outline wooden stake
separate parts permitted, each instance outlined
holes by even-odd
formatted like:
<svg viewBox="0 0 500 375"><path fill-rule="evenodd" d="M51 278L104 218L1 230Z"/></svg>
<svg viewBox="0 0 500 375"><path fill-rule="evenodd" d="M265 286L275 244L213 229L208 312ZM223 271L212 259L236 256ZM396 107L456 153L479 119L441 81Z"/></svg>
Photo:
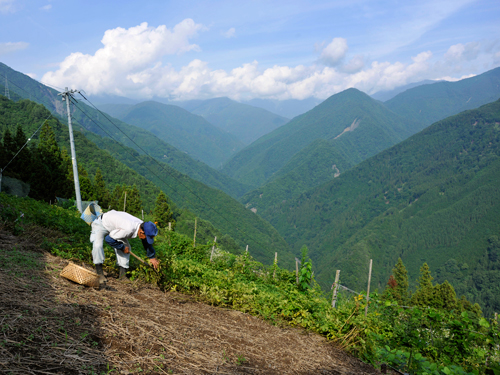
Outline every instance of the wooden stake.
<svg viewBox="0 0 500 375"><path fill-rule="evenodd" d="M367 315L369 298L370 288L371 277L372 271L372 259L370 259L369 270L368 282L366 299L365 316L366 317Z"/></svg>
<svg viewBox="0 0 500 375"><path fill-rule="evenodd" d="M142 215L142 219L144 222L144 211L145 210L141 209Z"/></svg>
<svg viewBox="0 0 500 375"><path fill-rule="evenodd" d="M168 230L170 231L173 229L171 227L172 223L170 222L168 222Z"/></svg>
<svg viewBox="0 0 500 375"><path fill-rule="evenodd" d="M126 199L127 193L125 190L124 199L124 206L123 211L126 212L125 210L126 206Z"/></svg>
<svg viewBox="0 0 500 375"><path fill-rule="evenodd" d="M194 234L193 242L193 246L194 248L196 244L196 240L197 226L197 218L195 218Z"/></svg>
<svg viewBox="0 0 500 375"><path fill-rule="evenodd" d="M296 262L296 284L299 285L299 269L298 265L299 261L297 258L295 258Z"/></svg>
<svg viewBox="0 0 500 375"><path fill-rule="evenodd" d="M273 278L274 280L276 272L277 264L277 252L275 252L274 267Z"/></svg>
<svg viewBox="0 0 500 375"><path fill-rule="evenodd" d="M210 260L212 262L213 257L215 249L215 246L217 238L216 236L214 239L214 244L212 248Z"/></svg>
<svg viewBox="0 0 500 375"><path fill-rule="evenodd" d="M340 270L337 270L335 280L333 293L332 298L332 308L335 308L336 304L338 288L339 278Z"/></svg>
<svg viewBox="0 0 500 375"><path fill-rule="evenodd" d="M246 245L246 249L245 252L248 253L248 245Z"/></svg>

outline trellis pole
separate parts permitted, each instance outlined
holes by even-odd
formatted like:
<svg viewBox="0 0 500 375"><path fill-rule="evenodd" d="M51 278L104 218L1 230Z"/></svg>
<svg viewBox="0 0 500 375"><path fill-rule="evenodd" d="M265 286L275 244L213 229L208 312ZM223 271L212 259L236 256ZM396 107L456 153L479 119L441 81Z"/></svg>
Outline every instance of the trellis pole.
<svg viewBox="0 0 500 375"><path fill-rule="evenodd" d="M365 314L365 318L367 315L368 307L370 288L371 277L372 271L372 259L370 259L369 268L368 284L367 289L366 301Z"/></svg>
<svg viewBox="0 0 500 375"><path fill-rule="evenodd" d="M194 248L196 244L196 240L197 226L197 218L195 218L194 233L193 242L193 246Z"/></svg>
<svg viewBox="0 0 500 375"><path fill-rule="evenodd" d="M274 266L273 279L275 279L277 264L277 252L275 252Z"/></svg>
<svg viewBox="0 0 500 375"><path fill-rule="evenodd" d="M215 249L215 246L217 238L216 236L214 239L214 244L212 248L210 260L212 262L213 257Z"/></svg>
<svg viewBox="0 0 500 375"><path fill-rule="evenodd" d="M340 270L337 270L335 280L333 293L332 298L332 308L335 308L336 304L337 296L338 289L339 279Z"/></svg>

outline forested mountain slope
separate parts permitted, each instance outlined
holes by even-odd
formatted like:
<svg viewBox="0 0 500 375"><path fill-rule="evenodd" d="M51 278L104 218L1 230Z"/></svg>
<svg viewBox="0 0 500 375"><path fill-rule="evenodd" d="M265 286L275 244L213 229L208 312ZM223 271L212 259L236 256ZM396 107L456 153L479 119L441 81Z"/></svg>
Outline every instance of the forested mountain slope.
<svg viewBox="0 0 500 375"><path fill-rule="evenodd" d="M406 91L412 88L417 87L423 85L436 83L438 81L428 80L423 80L425 81L421 81L412 83L398 87L392 90L383 91L379 91L371 95L370 96L375 99L384 102L391 99L397 95Z"/></svg>
<svg viewBox="0 0 500 375"><path fill-rule="evenodd" d="M175 170L164 163L154 163L150 158L107 138L103 138L74 123L75 146L78 162L85 167L90 174L94 175L97 168L101 170L105 180L111 188L118 184L137 185L147 210L152 209L156 198L161 188L180 208L187 208L203 219L208 220L223 233L233 238L242 249L248 244L254 257L268 264L272 262L276 250L280 255L280 264L291 267L292 257L285 242L273 227L258 216L246 209L240 203L221 191L207 186ZM0 133L2 138L7 127L12 134L17 125L21 125L26 134L31 135L50 114L44 107L26 99L16 103L0 95ZM69 150L69 138L67 127L58 120L53 118L49 121L59 143Z"/></svg>
<svg viewBox="0 0 500 375"><path fill-rule="evenodd" d="M299 195L304 192L333 179L339 176L341 170L346 171L355 165L349 158L345 151L335 143L324 139L317 139L293 156L287 164L276 172L265 184L245 194L240 200L247 208L251 209L267 220L272 219L273 207Z"/></svg>
<svg viewBox="0 0 500 375"><path fill-rule="evenodd" d="M241 149L245 145L233 135L216 127L203 118L177 106L165 104L153 101L146 101L129 107L124 111L116 111L117 118L127 123L149 131L160 139L189 154L192 158L200 160L213 168L218 168L232 155ZM104 112L107 107L102 105ZM119 107L125 110L125 105Z"/></svg>
<svg viewBox="0 0 500 375"><path fill-rule="evenodd" d="M302 100L294 99L283 100L271 99L264 99L256 98L246 101L242 101L242 103L268 110L268 111L290 119L298 116L312 109L323 101L314 97L310 97Z"/></svg>
<svg viewBox="0 0 500 375"><path fill-rule="evenodd" d="M456 289L458 295L464 294L470 300L480 302L487 312L498 311L500 307L500 188L500 100L440 121L397 145L361 163L333 180L273 209L271 221L296 252L304 243L308 246L316 267L317 277L323 286L332 284L336 269L341 269L341 281L354 289L366 286L368 262L372 257L374 264L372 284L377 288L383 288L398 257L402 258L409 271L410 281L414 284L423 261L428 263L438 282L448 280Z"/></svg>
<svg viewBox="0 0 500 375"><path fill-rule="evenodd" d="M109 139L110 135L121 143L136 150L140 154L144 153L141 148L158 160L167 163L178 171L206 184L221 190L234 197L240 197L248 188L201 162L194 160L184 152L180 151L171 145L163 141L148 131L123 122L115 118L111 118L113 125L97 111L93 108L79 102L76 108L72 105L72 118L86 129L98 135ZM10 92L42 104L51 111L55 111L62 117L66 117L66 106L56 90L50 88L0 63L0 75L7 76ZM0 89L3 94L5 81L0 80ZM131 140L138 144L138 148Z"/></svg>
<svg viewBox="0 0 500 375"><path fill-rule="evenodd" d="M409 121L404 121L398 116L385 108L382 104L356 89L349 89L341 93L332 96L310 111L292 120L288 123L256 141L235 155L224 167L222 171L240 182L257 187L268 180L296 154L312 142L318 139L327 139L345 152L348 161L355 164L400 141L414 132ZM336 164L334 159L331 164Z"/></svg>
<svg viewBox="0 0 500 375"><path fill-rule="evenodd" d="M431 84L423 85L410 89L383 103L391 110L406 118L414 120L422 124L422 129L436 121L440 120L465 110L473 109L496 100L500 97L500 67L477 76L465 79L455 82L439 82Z"/></svg>
<svg viewBox="0 0 500 375"><path fill-rule="evenodd" d="M221 129L235 136L246 145L251 143L264 135L285 124L289 119L270 112L264 109L245 104L239 103L228 98L223 97L203 101L196 104L192 103L189 108L190 112L201 116L211 123L217 126Z"/></svg>

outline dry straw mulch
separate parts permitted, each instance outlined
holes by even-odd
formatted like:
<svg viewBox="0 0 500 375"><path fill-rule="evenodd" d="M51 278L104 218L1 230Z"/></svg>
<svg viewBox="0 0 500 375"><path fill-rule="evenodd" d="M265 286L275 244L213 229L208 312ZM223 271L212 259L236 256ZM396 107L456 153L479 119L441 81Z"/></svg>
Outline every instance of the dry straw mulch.
<svg viewBox="0 0 500 375"><path fill-rule="evenodd" d="M236 311L213 307L199 302L194 297L172 292L165 293L142 283L118 282L112 275L108 276L108 288L100 291L78 285L60 277L59 273L68 262L50 255L37 253L31 243L24 242L4 232L0 233L0 373L25 374L171 374L378 374L376 370L338 349L321 337L297 328L274 326L258 318ZM27 270L26 264L37 264Z"/></svg>

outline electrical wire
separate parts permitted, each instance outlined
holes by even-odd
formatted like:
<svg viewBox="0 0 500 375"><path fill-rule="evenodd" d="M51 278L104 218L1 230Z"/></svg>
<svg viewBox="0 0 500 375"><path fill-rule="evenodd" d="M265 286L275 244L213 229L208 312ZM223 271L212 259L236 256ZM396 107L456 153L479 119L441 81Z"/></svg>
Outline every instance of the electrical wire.
<svg viewBox="0 0 500 375"><path fill-rule="evenodd" d="M234 224L227 218L187 186L178 178L173 174L166 170L162 164L150 155L140 146L114 123L106 114L101 111L80 92L78 93L100 114L105 118L121 133L140 150L156 164L160 167L161 171L165 172L175 179L182 186L195 197L232 227ZM103 131L110 138L116 142L139 162L141 162L136 155L128 151L128 148L118 141L106 130L101 126L81 108L78 106L78 102L72 95L68 95L68 100L70 100L70 104L73 104L75 108L79 109L86 117ZM155 172L145 165L141 165L166 186L173 190L176 193L184 198L189 203L193 204L194 203L181 192L170 185ZM240 233L249 240L255 243L262 248L267 248L257 240L242 230L237 227L235 227L236 232ZM27 91L6 78L12 84L27 94ZM53 113L49 109L52 117L56 118Z"/></svg>
<svg viewBox="0 0 500 375"><path fill-rule="evenodd" d="M162 171L167 173L189 192L203 203L203 204L214 212L231 226L233 226L233 222L232 222L187 186L178 178L167 170L166 171L162 164L149 154L131 138L116 125L106 114L101 111L80 92L80 95L97 111L105 118L121 133L140 150L156 164ZM180 195L184 197L188 202L193 203L185 195L172 187L156 173L146 166L142 166L155 176L160 181ZM115 139L105 130L91 117L76 104L75 107L79 109L85 116L107 134L112 139L116 141L122 148L127 149L122 144ZM246 232L235 227L236 231L244 235L248 239L265 249L266 247L246 233ZM130 154L139 161L136 155Z"/></svg>
<svg viewBox="0 0 500 375"><path fill-rule="evenodd" d="M50 116L46 118L38 128L32 135L18 151L13 157L7 164L4 168L0 169L0 172L3 172L17 156L25 147L31 140L35 135L47 121L51 116L52 118L52 113Z"/></svg>

